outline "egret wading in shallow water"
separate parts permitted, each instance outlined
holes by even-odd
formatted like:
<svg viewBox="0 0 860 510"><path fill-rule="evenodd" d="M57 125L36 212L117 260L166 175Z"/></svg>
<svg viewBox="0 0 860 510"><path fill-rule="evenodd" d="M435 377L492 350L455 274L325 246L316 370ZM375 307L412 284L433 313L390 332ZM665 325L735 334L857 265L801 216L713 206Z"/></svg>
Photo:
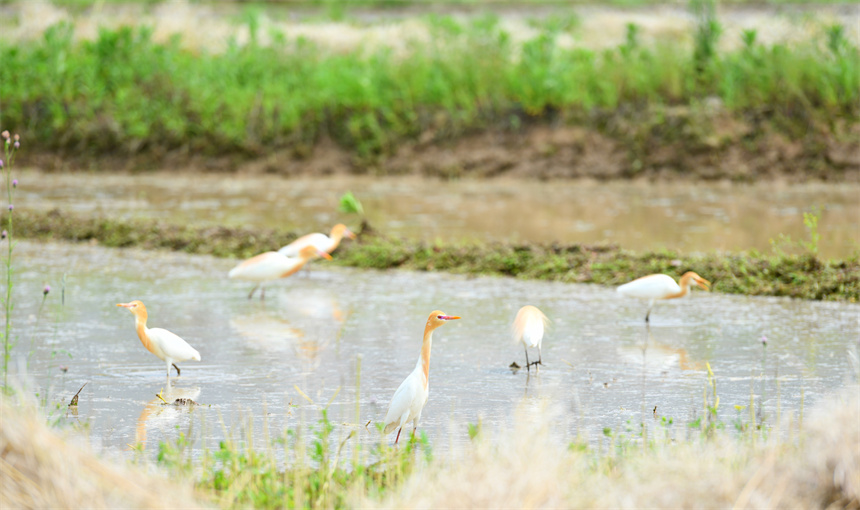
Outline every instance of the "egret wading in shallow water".
<svg viewBox="0 0 860 510"><path fill-rule="evenodd" d="M649 300L649 306L644 321L649 322L650 312L656 300L664 300L684 297L688 294L692 285L697 285L706 290L710 290L711 283L694 272L688 271L681 277L679 283L675 282L673 278L664 274L654 274L642 277L618 287L616 291L625 296Z"/></svg>
<svg viewBox="0 0 860 510"><path fill-rule="evenodd" d="M321 233L313 233L305 235L299 238L278 250L278 252L288 257L296 257L300 255L301 250L307 246L312 246L321 251L330 254L337 248L344 236L354 240L357 236L352 232L343 224L338 224L333 227L329 236Z"/></svg>
<svg viewBox="0 0 860 510"><path fill-rule="evenodd" d="M248 298L251 299L255 291L266 282L287 277L295 273L313 258L322 257L331 261L332 257L326 252L320 250L313 246L306 246L299 251L298 257L289 257L277 252L267 252L253 257L244 261L232 269L228 274L229 278L258 282L249 294ZM264 299L265 288L261 288L261 299Z"/></svg>
<svg viewBox="0 0 860 510"><path fill-rule="evenodd" d="M530 305L526 305L519 310L512 325L512 329L514 340L523 343L525 351L527 371L531 365L537 366L542 364L541 346L544 333L549 320L537 307ZM528 360L528 347L537 347L539 354L539 360L531 363Z"/></svg>
<svg viewBox="0 0 860 510"><path fill-rule="evenodd" d="M388 434L397 429L398 431L395 443L398 442L403 426L411 421L413 425L413 437L417 428L423 408L428 400L429 392L429 366L431 351L433 331L450 320L461 319L457 316L449 316L437 310L429 314L425 327L422 346L419 358L415 368L397 389L392 399L384 421L384 434Z"/></svg>
<svg viewBox="0 0 860 510"><path fill-rule="evenodd" d="M166 363L168 381L170 368L172 365L180 376L180 369L175 363L191 360L201 361L200 353L193 348L183 339L170 331L160 328L148 328L146 324L148 316L145 305L139 299L128 303L120 303L115 306L128 308L135 317L135 325L138 336L145 348Z"/></svg>

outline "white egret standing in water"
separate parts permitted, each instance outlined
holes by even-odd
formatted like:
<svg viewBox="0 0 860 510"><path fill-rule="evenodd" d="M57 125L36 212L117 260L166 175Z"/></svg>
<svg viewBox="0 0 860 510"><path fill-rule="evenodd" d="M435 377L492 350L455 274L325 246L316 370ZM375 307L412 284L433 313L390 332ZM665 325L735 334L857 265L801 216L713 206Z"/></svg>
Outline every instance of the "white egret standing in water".
<svg viewBox="0 0 860 510"><path fill-rule="evenodd" d="M260 254L244 261L232 269L228 274L228 278L259 282L249 294L248 299L252 298L254 292L266 282L290 276L295 273L312 259L319 256L331 260L332 258L329 254L312 246L306 246L299 251L298 257L289 257L274 251ZM261 291L261 299L264 299L264 287Z"/></svg>
<svg viewBox="0 0 860 510"><path fill-rule="evenodd" d="M437 310L429 314L425 327L422 346L419 358L415 368L397 389L392 399L384 421L384 434L388 434L397 428L398 432L394 443L398 442L403 426L411 421L413 425L413 437L417 428L423 408L428 400L429 392L429 366L431 351L433 331L450 320L461 319L457 316L449 316Z"/></svg>
<svg viewBox="0 0 860 510"><path fill-rule="evenodd" d="M680 278L679 284L675 282L673 278L665 274L654 274L642 277L618 287L616 291L624 296L649 300L649 306L644 321L649 322L650 312L656 300L664 300L684 297L688 294L692 285L697 285L706 290L710 290L710 282L701 277L696 272L688 271Z"/></svg>
<svg viewBox="0 0 860 510"><path fill-rule="evenodd" d="M548 321L547 317L536 307L531 305L526 305L519 310L512 325L512 329L514 340L523 343L525 349L526 363L527 370L530 370L531 364L537 366L542 364L541 344ZM539 360L535 362L529 363L528 358L528 347L537 347L539 354Z"/></svg>
<svg viewBox="0 0 860 510"><path fill-rule="evenodd" d="M147 328L148 313L145 306L139 299L128 303L120 303L116 306L128 308L135 317L135 325L138 336L145 348L162 360L166 362L167 376L169 381L169 370L172 365L177 371L177 375L180 375L180 369L175 363L190 360L201 361L200 353L193 348L183 339L170 331L159 328Z"/></svg>

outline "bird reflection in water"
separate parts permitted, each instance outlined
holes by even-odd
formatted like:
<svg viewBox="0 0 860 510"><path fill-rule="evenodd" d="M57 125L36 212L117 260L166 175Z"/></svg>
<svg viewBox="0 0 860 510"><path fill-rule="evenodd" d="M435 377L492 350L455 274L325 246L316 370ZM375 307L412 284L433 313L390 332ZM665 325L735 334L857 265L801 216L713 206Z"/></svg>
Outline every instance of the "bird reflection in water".
<svg viewBox="0 0 860 510"><path fill-rule="evenodd" d="M169 383L167 387L161 389L153 400L147 402L138 418L135 433L135 442L129 445L132 449L145 450L147 441L147 430L153 426L162 429L173 426L175 421L185 414L193 409L194 405L180 399L190 400L197 404L201 391L200 387L181 388Z"/></svg>
<svg viewBox="0 0 860 510"><path fill-rule="evenodd" d="M685 349L672 347L655 340L651 330L650 325L646 325L646 337L644 343L633 346L619 348L619 357L631 363L642 364L643 369L648 369L664 371L676 365L683 371L703 369L702 363L691 360Z"/></svg>

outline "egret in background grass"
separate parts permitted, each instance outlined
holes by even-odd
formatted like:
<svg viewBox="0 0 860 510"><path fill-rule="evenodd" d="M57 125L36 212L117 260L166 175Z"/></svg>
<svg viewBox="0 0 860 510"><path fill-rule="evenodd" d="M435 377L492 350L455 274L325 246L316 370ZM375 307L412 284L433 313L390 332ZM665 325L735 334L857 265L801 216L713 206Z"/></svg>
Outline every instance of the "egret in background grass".
<svg viewBox="0 0 860 510"><path fill-rule="evenodd" d="M624 296L650 300L648 310L644 321L649 322L650 312L656 300L664 300L684 297L688 294L692 285L697 285L706 290L710 290L710 282L701 277L696 272L688 271L681 277L679 283L675 282L673 278L665 274L654 274L642 277L618 287L617 291Z"/></svg>
<svg viewBox="0 0 860 510"><path fill-rule="evenodd" d="M318 250L330 254L337 248L344 236L354 240L357 236L352 232L343 224L338 224L333 227L329 236L322 233L313 233L302 236L285 246L281 248L278 252L288 257L298 257L302 249L308 246L313 246Z"/></svg>
<svg viewBox="0 0 860 510"><path fill-rule="evenodd" d="M145 348L166 363L168 381L170 368L172 365L180 376L180 368L174 363L190 360L201 361L200 353L193 348L183 339L170 331L159 328L148 328L146 324L148 316L145 305L139 299L128 303L120 303L115 306L128 308L135 317L135 325L138 336Z"/></svg>
<svg viewBox="0 0 860 510"><path fill-rule="evenodd" d="M543 336L547 325L549 321L545 315L536 307L531 305L526 305L519 310L512 325L512 329L514 340L523 343L525 351L527 371L531 365L542 365L541 345ZM539 360L535 362L529 363L528 358L528 347L537 347L539 354Z"/></svg>
<svg viewBox="0 0 860 510"><path fill-rule="evenodd" d="M298 257L289 257L274 251L261 254L246 260L235 267L228 274L229 278L258 282L247 297L251 299L255 291L268 281L287 277L295 273L313 258L322 257L331 260L332 258L327 252L320 250L313 246L306 246L299 251ZM265 288L261 288L261 300L264 299Z"/></svg>
<svg viewBox="0 0 860 510"><path fill-rule="evenodd" d="M392 399L384 421L384 434L388 434L397 428L398 432L394 443L398 442L403 426L411 421L413 425L413 437L418 426L423 408L428 400L429 392L429 368L433 331L450 320L461 319L457 316L449 316L437 310L429 314L425 327L422 346L419 358L415 368L397 389Z"/></svg>

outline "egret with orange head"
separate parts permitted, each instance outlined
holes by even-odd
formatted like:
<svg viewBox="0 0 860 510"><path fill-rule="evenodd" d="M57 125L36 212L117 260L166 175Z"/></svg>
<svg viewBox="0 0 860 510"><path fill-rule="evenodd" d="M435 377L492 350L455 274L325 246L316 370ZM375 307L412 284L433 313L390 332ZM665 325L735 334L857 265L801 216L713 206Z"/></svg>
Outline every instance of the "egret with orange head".
<svg viewBox="0 0 860 510"><path fill-rule="evenodd" d="M415 368L396 390L388 409L384 422L383 434L388 434L397 429L398 431L395 443L399 441L402 427L411 421L413 425L413 437L418 426L423 408L426 404L429 394L429 367L433 332L448 321L461 318L457 316L449 316L437 310L430 313L426 322L422 346L419 358Z"/></svg>
<svg viewBox="0 0 860 510"><path fill-rule="evenodd" d="M337 248L344 236L354 240L357 236L352 232L343 224L337 224L332 229L328 236L322 233L313 233L302 236L285 246L281 248L278 252L288 257L298 257L302 249L308 246L312 246L321 251L330 254Z"/></svg>
<svg viewBox="0 0 860 510"><path fill-rule="evenodd" d="M523 343L525 351L527 371L531 365L535 365L537 370L538 365L542 365L542 356L541 351L542 339L549 320L537 307L530 305L526 305L519 310L512 325L512 332L515 341ZM528 358L528 347L537 347L539 354L539 360L535 362L529 363Z"/></svg>
<svg viewBox="0 0 860 510"><path fill-rule="evenodd" d="M298 257L289 257L277 252L267 252L253 257L244 261L232 269L228 274L229 278L257 282L257 285L253 288L248 297L250 300L256 290L262 286L265 282L290 276L295 273L313 258L322 257L331 261L332 257L326 252L320 250L313 246L306 246L299 251ZM261 299L264 299L264 287L261 291Z"/></svg>
<svg viewBox="0 0 860 510"><path fill-rule="evenodd" d="M169 380L169 370L172 365L180 376L180 369L175 363L191 360L201 361L200 353L193 348L183 339L170 331L160 328L147 328L148 313L145 306L139 299L128 303L120 303L115 306L128 308L135 318L135 325L138 336L145 348L162 360L166 362L167 376Z"/></svg>
<svg viewBox="0 0 860 510"><path fill-rule="evenodd" d="M710 290L711 283L692 271L687 271L680 279L677 284L672 277L665 274L654 274L642 277L618 287L616 291L624 296L649 300L649 308L644 321L649 322L650 312L656 300L665 300L684 297L689 293L691 286L696 285L706 290Z"/></svg>

